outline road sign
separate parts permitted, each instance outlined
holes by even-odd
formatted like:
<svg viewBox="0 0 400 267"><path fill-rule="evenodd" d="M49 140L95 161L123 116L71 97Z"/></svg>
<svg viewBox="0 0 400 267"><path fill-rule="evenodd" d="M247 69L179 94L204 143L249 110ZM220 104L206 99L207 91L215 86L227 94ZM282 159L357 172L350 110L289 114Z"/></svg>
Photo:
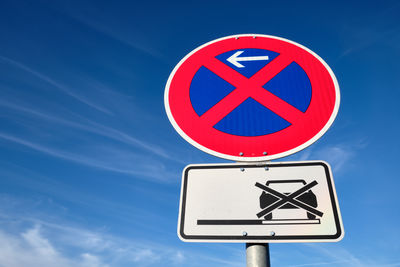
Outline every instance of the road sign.
<svg viewBox="0 0 400 267"><path fill-rule="evenodd" d="M250 35L246 34L226 37L212 41L201 46L191 52L181 60L172 72L167 83L165 93L165 106L167 114L173 126L184 139L199 149L218 157L239 161L264 161L286 156L296 152L310 145L323 135L332 124L338 111L340 99L338 83L331 69L319 56L304 46L282 38L264 35Z"/></svg>
<svg viewBox="0 0 400 267"><path fill-rule="evenodd" d="M305 162L289 162L261 164L244 164L189 165L184 169L181 194L180 213L178 224L178 235L183 241L194 242L329 242L342 240L344 233L330 166L324 161L307 161Z"/></svg>

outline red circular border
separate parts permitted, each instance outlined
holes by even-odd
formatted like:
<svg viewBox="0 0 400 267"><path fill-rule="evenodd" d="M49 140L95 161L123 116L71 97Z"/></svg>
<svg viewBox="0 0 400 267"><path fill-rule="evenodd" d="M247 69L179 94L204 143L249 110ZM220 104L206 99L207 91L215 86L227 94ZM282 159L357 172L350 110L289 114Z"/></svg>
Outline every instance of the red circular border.
<svg viewBox="0 0 400 267"><path fill-rule="evenodd" d="M301 47L283 40L264 36L240 36L240 38L233 37L212 42L207 44L191 54L179 64L172 74L166 88L167 108L176 124L184 134L201 147L217 152L219 156L229 158L241 156L246 158L263 157L267 151L269 159L275 155L296 149L318 135L330 121L335 109L337 99L335 82L327 68L317 57ZM303 68L310 80L312 88L312 98L309 106L301 120L278 132L261 136L251 137L238 136L225 133L203 124L201 119L194 110L191 104L189 92L191 82L195 74L208 58L213 57L229 51L247 48L265 49L290 56L299 65Z"/></svg>

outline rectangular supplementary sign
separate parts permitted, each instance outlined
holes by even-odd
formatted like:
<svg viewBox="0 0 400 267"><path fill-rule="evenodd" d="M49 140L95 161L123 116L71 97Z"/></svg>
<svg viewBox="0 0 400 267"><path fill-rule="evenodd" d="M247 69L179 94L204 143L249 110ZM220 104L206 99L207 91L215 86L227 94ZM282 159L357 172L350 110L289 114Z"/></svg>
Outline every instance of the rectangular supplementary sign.
<svg viewBox="0 0 400 267"><path fill-rule="evenodd" d="M192 165L187 166L183 173L178 230L178 235L183 241L194 242L330 242L342 240L344 233L330 166L325 161L307 161L305 162L283 162L279 163Z"/></svg>

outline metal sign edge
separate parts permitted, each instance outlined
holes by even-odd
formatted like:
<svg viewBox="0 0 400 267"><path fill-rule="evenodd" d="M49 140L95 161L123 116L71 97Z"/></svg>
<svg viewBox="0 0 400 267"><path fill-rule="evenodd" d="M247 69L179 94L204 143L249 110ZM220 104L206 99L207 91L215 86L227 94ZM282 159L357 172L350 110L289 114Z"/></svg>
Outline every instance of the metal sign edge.
<svg viewBox="0 0 400 267"><path fill-rule="evenodd" d="M248 242L257 243L297 243L308 242L306 243L315 242L338 242L343 239L345 234L339 205L336 190L330 165L326 161L320 160L314 160L312 161L298 161L276 162L266 162L250 163L246 162L240 163L229 163L207 164L190 164L185 167L182 174L181 190L179 210L177 233L180 240L184 242L203 243L244 243ZM328 187L331 196L332 205L335 218L337 233L330 238L295 238L296 236L287 236L283 238L271 237L271 239L263 239L256 237L251 238L247 236L242 237L238 236L231 237L227 236L223 237L215 236L215 238L202 238L202 236L197 236L194 238L186 238L186 236L183 232L184 226L184 217L185 211L183 206L186 198L187 182L187 172L190 168L209 167L219 168L225 166L229 166L229 168L239 167L261 167L265 166L274 167L284 167L287 165L291 166L296 165L316 165L318 164L323 165L327 174Z"/></svg>

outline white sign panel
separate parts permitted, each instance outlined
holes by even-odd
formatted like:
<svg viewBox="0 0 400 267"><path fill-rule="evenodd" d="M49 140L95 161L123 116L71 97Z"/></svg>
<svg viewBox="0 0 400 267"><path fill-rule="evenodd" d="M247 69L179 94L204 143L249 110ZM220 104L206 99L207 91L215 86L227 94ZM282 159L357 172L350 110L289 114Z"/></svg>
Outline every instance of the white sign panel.
<svg viewBox="0 0 400 267"><path fill-rule="evenodd" d="M326 162L318 161L308 161L306 162L288 162L260 164L236 164L190 165L185 168L183 175L179 220L178 225L178 235L183 241L194 242L329 242L342 240L344 233L334 185L330 168Z"/></svg>

